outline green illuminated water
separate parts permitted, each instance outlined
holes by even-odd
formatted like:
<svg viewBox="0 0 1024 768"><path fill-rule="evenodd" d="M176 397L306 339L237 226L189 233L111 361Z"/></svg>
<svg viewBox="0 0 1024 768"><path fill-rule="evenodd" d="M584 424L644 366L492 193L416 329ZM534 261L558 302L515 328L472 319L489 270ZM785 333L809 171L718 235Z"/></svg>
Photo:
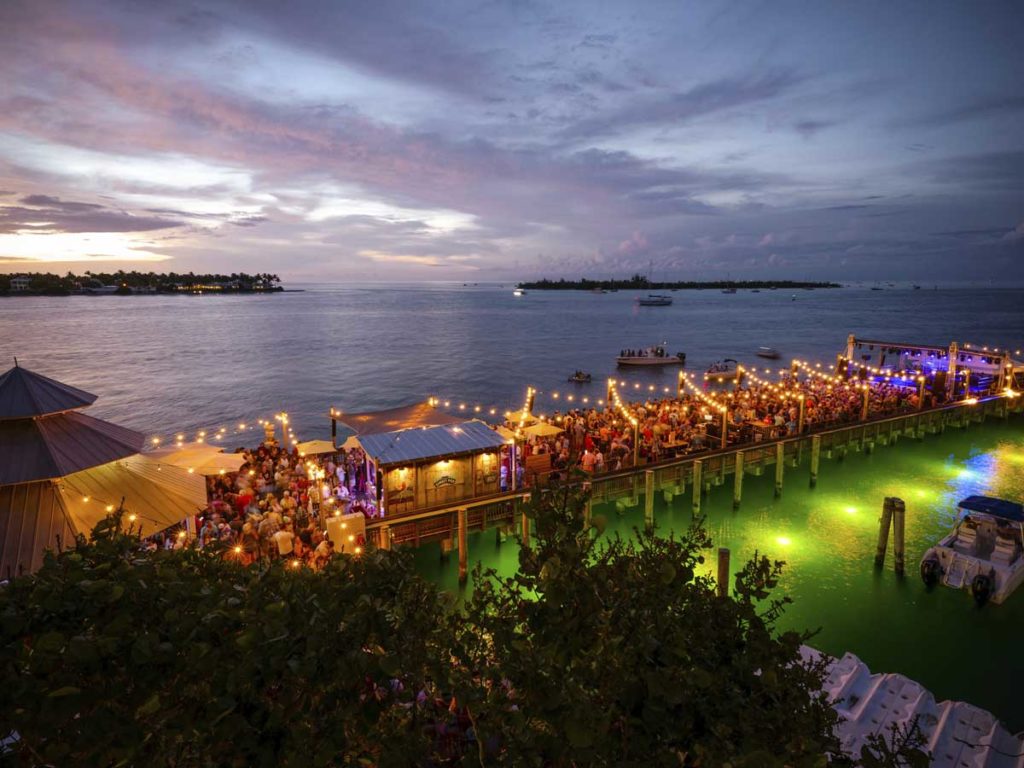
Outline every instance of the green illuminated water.
<svg viewBox="0 0 1024 768"><path fill-rule="evenodd" d="M742 507L732 511L732 476L706 496L702 507L715 548L707 553L709 572L713 572L718 545L731 548L734 571L756 549L787 563L780 589L794 599L783 622L787 628L822 628L811 644L831 654L856 653L874 672L900 672L923 683L940 699L962 699L994 712L1013 730L1024 728L1024 705L1020 697L1019 653L1024 629L1024 589L1003 604L976 608L968 593L943 587L927 593L917 573L922 553L953 526L956 501L975 492L1017 500L1024 499L1024 422L1017 416L1007 422L993 420L965 431L951 430L917 443L904 438L894 447L877 447L873 454L850 452L844 461L822 459L817 488L808 488L807 454L800 468L787 468L783 498L773 499L773 472L745 477ZM883 497L896 495L906 501L906 577L901 580L893 573L891 543L884 571L872 567ZM517 566L517 545L512 538L500 545L493 530L469 535L470 559L510 575ZM422 546L416 553L418 572L448 589L457 590L457 557L442 563L437 543ZM666 504L660 491L655 500L656 522L662 531L686 529L691 520L691 493L687 493ZM637 506L619 513L613 504L594 506L594 514L606 514L611 530L626 535L643 523L643 498Z"/></svg>

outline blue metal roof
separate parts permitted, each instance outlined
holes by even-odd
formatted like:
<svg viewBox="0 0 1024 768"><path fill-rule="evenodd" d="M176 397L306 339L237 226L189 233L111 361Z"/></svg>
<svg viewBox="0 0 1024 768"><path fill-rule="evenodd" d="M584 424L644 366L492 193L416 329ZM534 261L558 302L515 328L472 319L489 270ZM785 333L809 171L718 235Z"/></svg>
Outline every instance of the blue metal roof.
<svg viewBox="0 0 1024 768"><path fill-rule="evenodd" d="M392 432L358 436L357 440L369 456L382 465L403 464L427 459L493 450L501 447L506 442L499 434L481 421L468 421L460 424L408 429Z"/></svg>
<svg viewBox="0 0 1024 768"><path fill-rule="evenodd" d="M958 506L963 509L977 512L1017 522L1024 522L1024 506L1019 503L985 496L975 495L963 499Z"/></svg>

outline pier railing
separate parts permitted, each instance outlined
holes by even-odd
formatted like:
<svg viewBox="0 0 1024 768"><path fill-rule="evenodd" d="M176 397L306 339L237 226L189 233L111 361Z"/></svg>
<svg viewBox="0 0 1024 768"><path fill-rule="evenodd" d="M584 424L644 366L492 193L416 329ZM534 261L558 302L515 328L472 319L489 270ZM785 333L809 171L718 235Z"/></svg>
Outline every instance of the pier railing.
<svg viewBox="0 0 1024 768"><path fill-rule="evenodd" d="M961 401L925 410L880 417L794 436L741 444L624 468L591 477L591 500L596 503L621 502L633 507L648 488L677 496L690 489L695 510L699 509L701 496L712 486L723 485L730 474L734 479L734 504L740 505L742 491L742 476L761 475L770 467L774 468L776 493L781 493L786 471L810 463L810 484L816 483L820 458L841 458L851 451L872 451L876 447L896 444L902 437L919 440L928 434L937 434L949 427L966 428L991 416L1007 417L1024 409L1024 398L997 396L972 402ZM460 514L464 514L467 530L480 530L494 526L509 532L519 522L527 532L526 523L517 519L519 502L530 494L530 488L517 491L490 495L431 509L422 509L367 522L367 539L379 546L408 543L418 544L439 539L450 547L458 532ZM738 465L740 480L736 481Z"/></svg>

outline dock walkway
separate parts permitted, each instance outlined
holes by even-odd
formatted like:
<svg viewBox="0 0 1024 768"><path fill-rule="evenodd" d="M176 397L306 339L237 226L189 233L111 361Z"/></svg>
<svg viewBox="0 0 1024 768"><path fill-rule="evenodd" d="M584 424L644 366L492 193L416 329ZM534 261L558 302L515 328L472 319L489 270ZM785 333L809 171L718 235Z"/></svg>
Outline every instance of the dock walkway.
<svg viewBox="0 0 1024 768"><path fill-rule="evenodd" d="M595 503L615 502L625 507L637 506L642 495L653 516L653 500L647 490L664 493L666 502L689 491L694 513L699 513L702 499L711 487L724 485L730 475L733 479L733 503L738 508L742 502L743 476L762 475L769 468L773 469L776 495L782 495L786 481L792 482L793 470L807 465L806 482L816 485L821 459L842 458L852 451L873 452L878 446L896 446L901 439L920 440L950 428L963 429L992 417L1004 419L1024 411L1024 397L995 396L971 402L961 401L939 407L848 424L795 437L741 444L650 464L643 464L591 477L591 500ZM368 541L384 547L406 543L419 544L435 540L455 541L461 512L469 531L499 526L512 528L518 523L527 531L525 518L519 519L519 503L531 493L530 488L466 500L450 505L367 521Z"/></svg>

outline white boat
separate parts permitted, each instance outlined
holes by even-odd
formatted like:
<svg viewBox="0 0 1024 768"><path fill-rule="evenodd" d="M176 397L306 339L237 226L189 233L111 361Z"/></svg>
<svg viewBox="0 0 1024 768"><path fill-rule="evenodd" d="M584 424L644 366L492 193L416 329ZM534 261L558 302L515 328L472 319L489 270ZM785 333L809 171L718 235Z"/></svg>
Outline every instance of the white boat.
<svg viewBox="0 0 1024 768"><path fill-rule="evenodd" d="M668 354L665 348L660 345L639 351L635 354L623 354L616 358L618 366L658 366L685 365L686 355L682 352L678 352L673 355Z"/></svg>
<svg viewBox="0 0 1024 768"><path fill-rule="evenodd" d="M704 374L705 381L715 382L730 381L735 380L739 374L739 366L737 361L732 359L725 359L711 365Z"/></svg>
<svg viewBox="0 0 1024 768"><path fill-rule="evenodd" d="M513 290L513 295L516 296L521 296L526 295L526 291L523 289L517 288Z"/></svg>
<svg viewBox="0 0 1024 768"><path fill-rule="evenodd" d="M774 348L761 346L757 349L756 356L769 359L777 359L780 357L780 353Z"/></svg>
<svg viewBox="0 0 1024 768"><path fill-rule="evenodd" d="M1022 541L1024 537L1024 507L1020 503L984 496L970 496L959 502L958 509L962 515L953 531L924 553L920 566L922 579L928 587L941 583L952 588L969 590L979 606L991 600L995 604L1002 603L1024 580L1024 559L1022 555Z"/></svg>
<svg viewBox="0 0 1024 768"><path fill-rule="evenodd" d="M672 297L664 295L654 294L650 294L646 297L637 297L636 302L639 306L670 306L673 302Z"/></svg>

